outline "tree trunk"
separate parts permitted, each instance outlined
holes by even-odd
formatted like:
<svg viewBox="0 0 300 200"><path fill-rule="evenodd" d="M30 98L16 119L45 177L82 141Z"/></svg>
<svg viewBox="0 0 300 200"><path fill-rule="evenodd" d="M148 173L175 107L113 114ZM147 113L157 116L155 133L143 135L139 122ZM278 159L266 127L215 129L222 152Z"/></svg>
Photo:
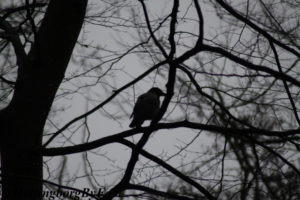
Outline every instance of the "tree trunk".
<svg viewBox="0 0 300 200"><path fill-rule="evenodd" d="M43 129L49 112L57 90L62 80L83 23L87 2L87 0L52 0L50 2L42 24L35 38L35 43L26 59L18 62L18 74L14 94L9 106L0 112L1 161L2 187L2 199L7 200L26 200L24 199L38 200L42 199L42 169L43 165L41 153Z"/></svg>

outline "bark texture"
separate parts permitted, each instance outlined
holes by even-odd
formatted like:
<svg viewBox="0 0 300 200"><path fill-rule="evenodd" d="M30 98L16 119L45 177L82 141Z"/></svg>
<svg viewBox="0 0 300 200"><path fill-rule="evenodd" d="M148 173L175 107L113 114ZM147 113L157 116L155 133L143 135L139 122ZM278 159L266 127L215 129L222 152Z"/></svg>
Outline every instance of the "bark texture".
<svg viewBox="0 0 300 200"><path fill-rule="evenodd" d="M87 0L51 0L41 25L35 36L35 43L28 55L18 57L18 75L12 100L8 106L0 112L1 159L2 177L2 199L13 200L34 199L38 200L42 199L42 180L43 176L42 169L43 161L41 152L43 129L57 90L63 78L83 23L87 4ZM15 49L16 55L21 50Z"/></svg>

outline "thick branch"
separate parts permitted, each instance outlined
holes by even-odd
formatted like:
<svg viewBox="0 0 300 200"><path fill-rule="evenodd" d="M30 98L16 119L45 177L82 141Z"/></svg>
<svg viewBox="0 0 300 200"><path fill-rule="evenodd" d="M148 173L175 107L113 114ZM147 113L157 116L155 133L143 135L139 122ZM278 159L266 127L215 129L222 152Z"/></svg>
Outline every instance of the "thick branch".
<svg viewBox="0 0 300 200"><path fill-rule="evenodd" d="M131 184L127 184L129 185L125 188L128 190L134 190L143 191L153 195L164 197L166 197L168 199L172 199L189 200L199 200L197 199L191 198L179 195L174 194L169 192L164 192L154 189L144 186Z"/></svg>
<svg viewBox="0 0 300 200"><path fill-rule="evenodd" d="M17 55L18 67L17 78L14 93L9 105L0 113L1 123L1 172L3 173L2 182L2 199L31 199L33 200L42 199L42 166L43 168L42 155L40 154L43 132L45 123L55 97L56 92L63 78L83 23L87 4L87 0L72 0L72 7L69 0L51 0L50 2L31 50L30 56L26 55L15 30L7 23L4 20L0 25L5 30L13 44ZM13 173L14 177L7 177ZM5 111L5 117L1 114ZM24 176L29 178L18 178Z"/></svg>
<svg viewBox="0 0 300 200"><path fill-rule="evenodd" d="M169 35L169 41L171 48L169 54L169 59L172 60L176 52L176 45L174 37L175 33L177 19L177 15L179 6L179 0L174 0L174 3L173 8L171 14L170 32Z"/></svg>
<svg viewBox="0 0 300 200"><path fill-rule="evenodd" d="M204 21L200 5L199 4L198 0L194 0L195 6L197 13L199 21L199 34L198 39L196 43L196 48L201 47L199 46L203 43L204 35Z"/></svg>
<svg viewBox="0 0 300 200"><path fill-rule="evenodd" d="M27 63L28 61L28 59L18 34L17 30L13 27L7 21L3 20L1 20L0 23L0 29L6 30L5 31L5 35L2 37L6 37L12 44L14 48L15 53L17 58L17 64L21 67Z"/></svg>
<svg viewBox="0 0 300 200"><path fill-rule="evenodd" d="M253 135L256 136L270 136L285 137L298 135L300 134L300 130L296 129L289 130L283 131L272 131L260 129L251 129L253 128L246 129L228 128L214 125L210 125L192 122L186 121L187 120L178 122L170 123L160 123L152 130L154 131L162 129L187 128L198 130L204 130L216 133L220 133L225 135L232 134L243 136ZM66 147L52 148L42 149L42 155L47 156L57 156L66 155L70 154L83 152L97 148L112 143L119 142L121 139L145 132L150 128L148 127L144 127L138 128L128 130L112 135L103 138L87 143Z"/></svg>

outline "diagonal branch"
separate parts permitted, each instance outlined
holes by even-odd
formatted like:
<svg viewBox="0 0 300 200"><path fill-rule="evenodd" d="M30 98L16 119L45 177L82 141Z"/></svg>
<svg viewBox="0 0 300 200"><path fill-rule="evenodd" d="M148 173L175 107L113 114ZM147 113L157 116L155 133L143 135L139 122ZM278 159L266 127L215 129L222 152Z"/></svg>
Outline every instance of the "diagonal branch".
<svg viewBox="0 0 300 200"><path fill-rule="evenodd" d="M192 75L191 72L182 66L181 65L177 67L184 72L189 78L195 87L199 94L205 97L213 102L217 105L231 118L240 123L249 127L254 128L254 127L249 124L245 123L247 122L242 121L234 116L229 112L225 106L209 95L207 94L203 91L202 90L200 86Z"/></svg>
<svg viewBox="0 0 300 200"><path fill-rule="evenodd" d="M15 82L13 81L11 81L5 78L1 75L0 76L0 80L1 80L5 83L11 85L15 85Z"/></svg>
<svg viewBox="0 0 300 200"><path fill-rule="evenodd" d="M155 36L151 26L148 14L145 3L144 4L144 0L139 0L141 3L143 10L147 26L149 32L151 37L153 40L155 44L160 50L165 58L169 57L168 56L166 52Z"/></svg>
<svg viewBox="0 0 300 200"><path fill-rule="evenodd" d="M203 48L202 51L205 51L214 52L222 55L237 63L242 65L250 69L260 71L265 72L269 74L278 79L283 80L285 79L286 81L291 82L291 83L300 87L300 81L299 81L288 75L284 73L276 71L267 67L261 65L257 65L247 61L234 55L227 51L219 47L215 47L208 45L204 45L203 43L202 48Z"/></svg>
<svg viewBox="0 0 300 200"><path fill-rule="evenodd" d="M243 21L245 23L252 28L261 34L270 41L271 41L279 46L284 49L292 53L298 57L300 57L300 52L299 52L292 48L284 44L273 37L265 31L256 25L248 19L243 16L236 11L229 5L222 0L216 0L216 2L222 6L222 7L239 20Z"/></svg>
<svg viewBox="0 0 300 200"><path fill-rule="evenodd" d="M257 140L253 137L247 136L242 136L245 137L249 142L249 140L254 143L255 143L260 146L267 150L274 155L279 158L286 164L290 167L296 172L299 177L300 177L300 172L295 165L294 165L285 158L278 153L274 150L268 146Z"/></svg>
<svg viewBox="0 0 300 200"><path fill-rule="evenodd" d="M159 121L163 116L167 109L173 95L176 76L176 68L178 64L169 59L165 51L155 37L151 28L151 24L150 24L144 1L140 0L142 5L148 28L151 36L155 43L161 51L165 58L166 58L169 65L168 81L166 85L167 89L167 93L166 96L158 113L151 122L150 126L144 133L141 138L138 142L136 146L132 149L131 156L128 163L123 177L120 182L104 195L103 199L111 200L114 197L119 193L124 190L129 183L137 161L140 153L144 146L147 142L151 134L156 128ZM174 12L178 10L178 0L174 0L173 8L172 11ZM173 21L171 23L171 27L173 25L175 29L174 14L173 12Z"/></svg>
<svg viewBox="0 0 300 200"><path fill-rule="evenodd" d="M148 70L132 81L126 84L117 90L115 90L113 94L104 101L89 111L75 118L69 122L51 136L51 138L42 146L45 147L58 135L65 130L71 125L76 122L88 116L96 111L105 105L109 102L121 92L127 88L134 84L143 78L156 69L162 65L166 64L166 60L155 65Z"/></svg>
<svg viewBox="0 0 300 200"><path fill-rule="evenodd" d="M157 157L151 154L144 150L142 150L140 151L141 155L142 155L151 160L159 165L163 167L172 173L176 176L180 178L186 182L190 184L196 188L202 193L209 199L211 200L215 200L215 198L211 195L209 191L208 191L202 186L187 176L183 174L175 168L165 162ZM134 144L124 139L121 139L119 142L133 149L135 146Z"/></svg>
<svg viewBox="0 0 300 200"><path fill-rule="evenodd" d="M144 186L132 184L127 184L129 185L125 188L128 190L137 190L146 192L153 195L164 197L166 197L166 199L172 199L189 200L196 200L198 199L191 198L184 196L183 196L168 192L164 192L154 189Z"/></svg>
<svg viewBox="0 0 300 200"><path fill-rule="evenodd" d="M292 106L292 109L294 113L296 120L299 126L300 126L300 120L297 112L297 108L296 107L292 96L286 81L285 79L282 79L284 86L285 89L288 96L290 102ZM280 62L278 54L276 49L272 41L269 40L270 45L275 57L276 62L278 69L279 72L283 74L282 68Z"/></svg>
<svg viewBox="0 0 300 200"><path fill-rule="evenodd" d="M199 20L199 29L198 38L196 43L194 47L184 53L178 58L175 61L178 63L182 63L186 60L198 53L202 51L203 50L202 47L204 36L204 28L203 23L204 25L204 20L202 14L200 6L197 0L194 1L197 13Z"/></svg>

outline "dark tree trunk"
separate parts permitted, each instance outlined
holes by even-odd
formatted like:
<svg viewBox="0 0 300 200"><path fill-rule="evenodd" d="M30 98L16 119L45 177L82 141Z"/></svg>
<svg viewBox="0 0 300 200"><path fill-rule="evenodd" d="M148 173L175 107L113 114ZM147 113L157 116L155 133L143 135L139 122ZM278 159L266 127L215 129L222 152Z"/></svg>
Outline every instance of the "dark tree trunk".
<svg viewBox="0 0 300 200"><path fill-rule="evenodd" d="M47 116L49 112L57 90L62 80L83 23L86 8L87 0L52 0L50 2L42 24L35 38L35 43L29 54L22 60L18 60L18 76L13 97L9 106L0 112L1 159L2 191L2 199L11 200L21 200L25 199L38 200L42 199L42 165L43 167L41 152L43 130Z"/></svg>

